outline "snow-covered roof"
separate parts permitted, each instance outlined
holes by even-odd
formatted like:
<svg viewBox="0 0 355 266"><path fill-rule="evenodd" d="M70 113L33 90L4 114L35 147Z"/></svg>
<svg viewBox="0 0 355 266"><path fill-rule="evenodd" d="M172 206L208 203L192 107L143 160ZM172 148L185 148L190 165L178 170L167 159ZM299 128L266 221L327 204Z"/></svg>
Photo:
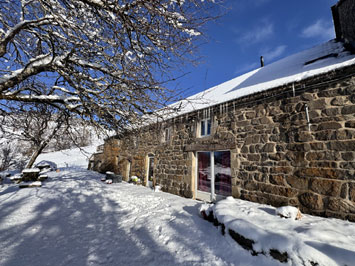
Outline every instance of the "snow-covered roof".
<svg viewBox="0 0 355 266"><path fill-rule="evenodd" d="M190 112L207 108L211 106L260 92L264 91L284 85L300 81L313 76L326 73L332 70L355 64L355 55L345 50L342 42L332 40L309 49L290 56L273 63L244 74L226 82L189 97L186 99L173 104L172 106L181 106L180 111L173 116L184 114Z"/></svg>

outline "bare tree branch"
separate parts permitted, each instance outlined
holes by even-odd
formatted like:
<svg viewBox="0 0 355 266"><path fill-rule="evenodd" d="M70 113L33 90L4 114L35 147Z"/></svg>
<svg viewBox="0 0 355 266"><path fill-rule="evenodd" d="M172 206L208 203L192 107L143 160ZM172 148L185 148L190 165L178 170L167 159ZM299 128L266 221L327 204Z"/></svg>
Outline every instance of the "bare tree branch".
<svg viewBox="0 0 355 266"><path fill-rule="evenodd" d="M215 0L94 0L25 0L0 1L0 106L5 101L49 104L60 110L69 110L96 124L113 129L120 130L131 124L141 122L143 116L149 114L176 99L176 92L166 89L166 82L173 79L171 72L177 65L195 61L192 54L200 37L202 25L213 18L208 10L218 6ZM37 89L39 85L43 88L40 94Z"/></svg>
<svg viewBox="0 0 355 266"><path fill-rule="evenodd" d="M16 35L22 30L26 29L30 29L32 27L38 27L42 25L49 24L52 17L48 16L37 20L31 20L27 21L25 20L20 22L11 29L6 33L4 38L0 41L0 57L4 56L6 52L6 48L9 42L13 40Z"/></svg>

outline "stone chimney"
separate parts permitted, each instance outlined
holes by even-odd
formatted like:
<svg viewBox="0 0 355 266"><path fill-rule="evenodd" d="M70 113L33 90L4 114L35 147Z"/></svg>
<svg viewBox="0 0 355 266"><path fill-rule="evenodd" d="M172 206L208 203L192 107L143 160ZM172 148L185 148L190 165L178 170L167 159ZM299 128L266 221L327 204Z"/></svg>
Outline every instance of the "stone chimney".
<svg viewBox="0 0 355 266"><path fill-rule="evenodd" d="M260 63L261 67L264 67L264 59L262 55L260 58Z"/></svg>
<svg viewBox="0 0 355 266"><path fill-rule="evenodd" d="M355 51L355 0L340 0L336 5L332 6L332 11L335 30L337 40L342 41L351 46Z"/></svg>

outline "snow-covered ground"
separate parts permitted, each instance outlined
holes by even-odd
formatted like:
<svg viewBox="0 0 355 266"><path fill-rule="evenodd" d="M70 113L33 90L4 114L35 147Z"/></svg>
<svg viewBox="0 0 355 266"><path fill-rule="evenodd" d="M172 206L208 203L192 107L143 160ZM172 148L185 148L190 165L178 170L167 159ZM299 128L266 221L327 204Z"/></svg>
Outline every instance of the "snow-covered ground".
<svg viewBox="0 0 355 266"><path fill-rule="evenodd" d="M253 256L241 247L227 234L223 236L219 230L210 223L202 219L199 214L200 202L161 192L154 192L148 188L125 183L107 185L99 180L103 175L86 170L87 158L76 149L62 153L44 154L39 160L51 160L57 163L61 172L50 172L48 180L39 188L31 188L19 189L17 185L6 182L0 188L0 266L43 265L197 265L284 265L268 256ZM287 232L287 224L293 224L288 229L292 230L301 221L299 234L307 234L310 240L314 234L323 235L324 243L315 241L308 244L320 251L328 252L331 256L322 253L323 261L327 262L327 258L334 264L334 258L342 258L338 262L339 266L349 260L355 264L355 224L333 219L328 220L309 216L304 217L299 221L291 221L280 218L271 212L272 207L264 205L264 212L259 205L259 211L255 211L255 204L244 202L242 206L238 206L233 199L229 199L215 212L222 217L223 213L229 217L225 222L228 227L228 219L241 219L232 215L244 213L243 227L245 232L253 232L253 237L262 236L261 245L270 246L275 236L268 239L266 234L271 232L284 234L288 241L298 243L297 232ZM274 221L270 226L265 222L265 230L255 230L255 221ZM349 238L349 246L336 248L338 243ZM248 221L252 225L248 231ZM338 235L345 231L347 235Z"/></svg>
<svg viewBox="0 0 355 266"><path fill-rule="evenodd" d="M84 168L84 169L88 167L88 162L89 158L96 150L97 146L101 144L100 140L96 140L96 142L91 146L81 148L77 148L66 150L59 151L55 152L44 153L40 154L35 163L37 163L43 160L55 162L58 167Z"/></svg>

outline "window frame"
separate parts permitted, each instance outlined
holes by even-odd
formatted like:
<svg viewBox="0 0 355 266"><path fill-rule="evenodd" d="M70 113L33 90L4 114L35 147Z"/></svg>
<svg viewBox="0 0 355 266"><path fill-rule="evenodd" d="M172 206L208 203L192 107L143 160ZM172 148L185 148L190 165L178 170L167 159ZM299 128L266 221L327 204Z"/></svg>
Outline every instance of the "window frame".
<svg viewBox="0 0 355 266"><path fill-rule="evenodd" d="M171 129L170 127L166 127L164 130L164 142L166 143L170 142L171 138Z"/></svg>
<svg viewBox="0 0 355 266"><path fill-rule="evenodd" d="M199 137L204 138L202 137L207 137L212 135L212 119L210 118L204 118L206 119L201 119L199 123Z"/></svg>

